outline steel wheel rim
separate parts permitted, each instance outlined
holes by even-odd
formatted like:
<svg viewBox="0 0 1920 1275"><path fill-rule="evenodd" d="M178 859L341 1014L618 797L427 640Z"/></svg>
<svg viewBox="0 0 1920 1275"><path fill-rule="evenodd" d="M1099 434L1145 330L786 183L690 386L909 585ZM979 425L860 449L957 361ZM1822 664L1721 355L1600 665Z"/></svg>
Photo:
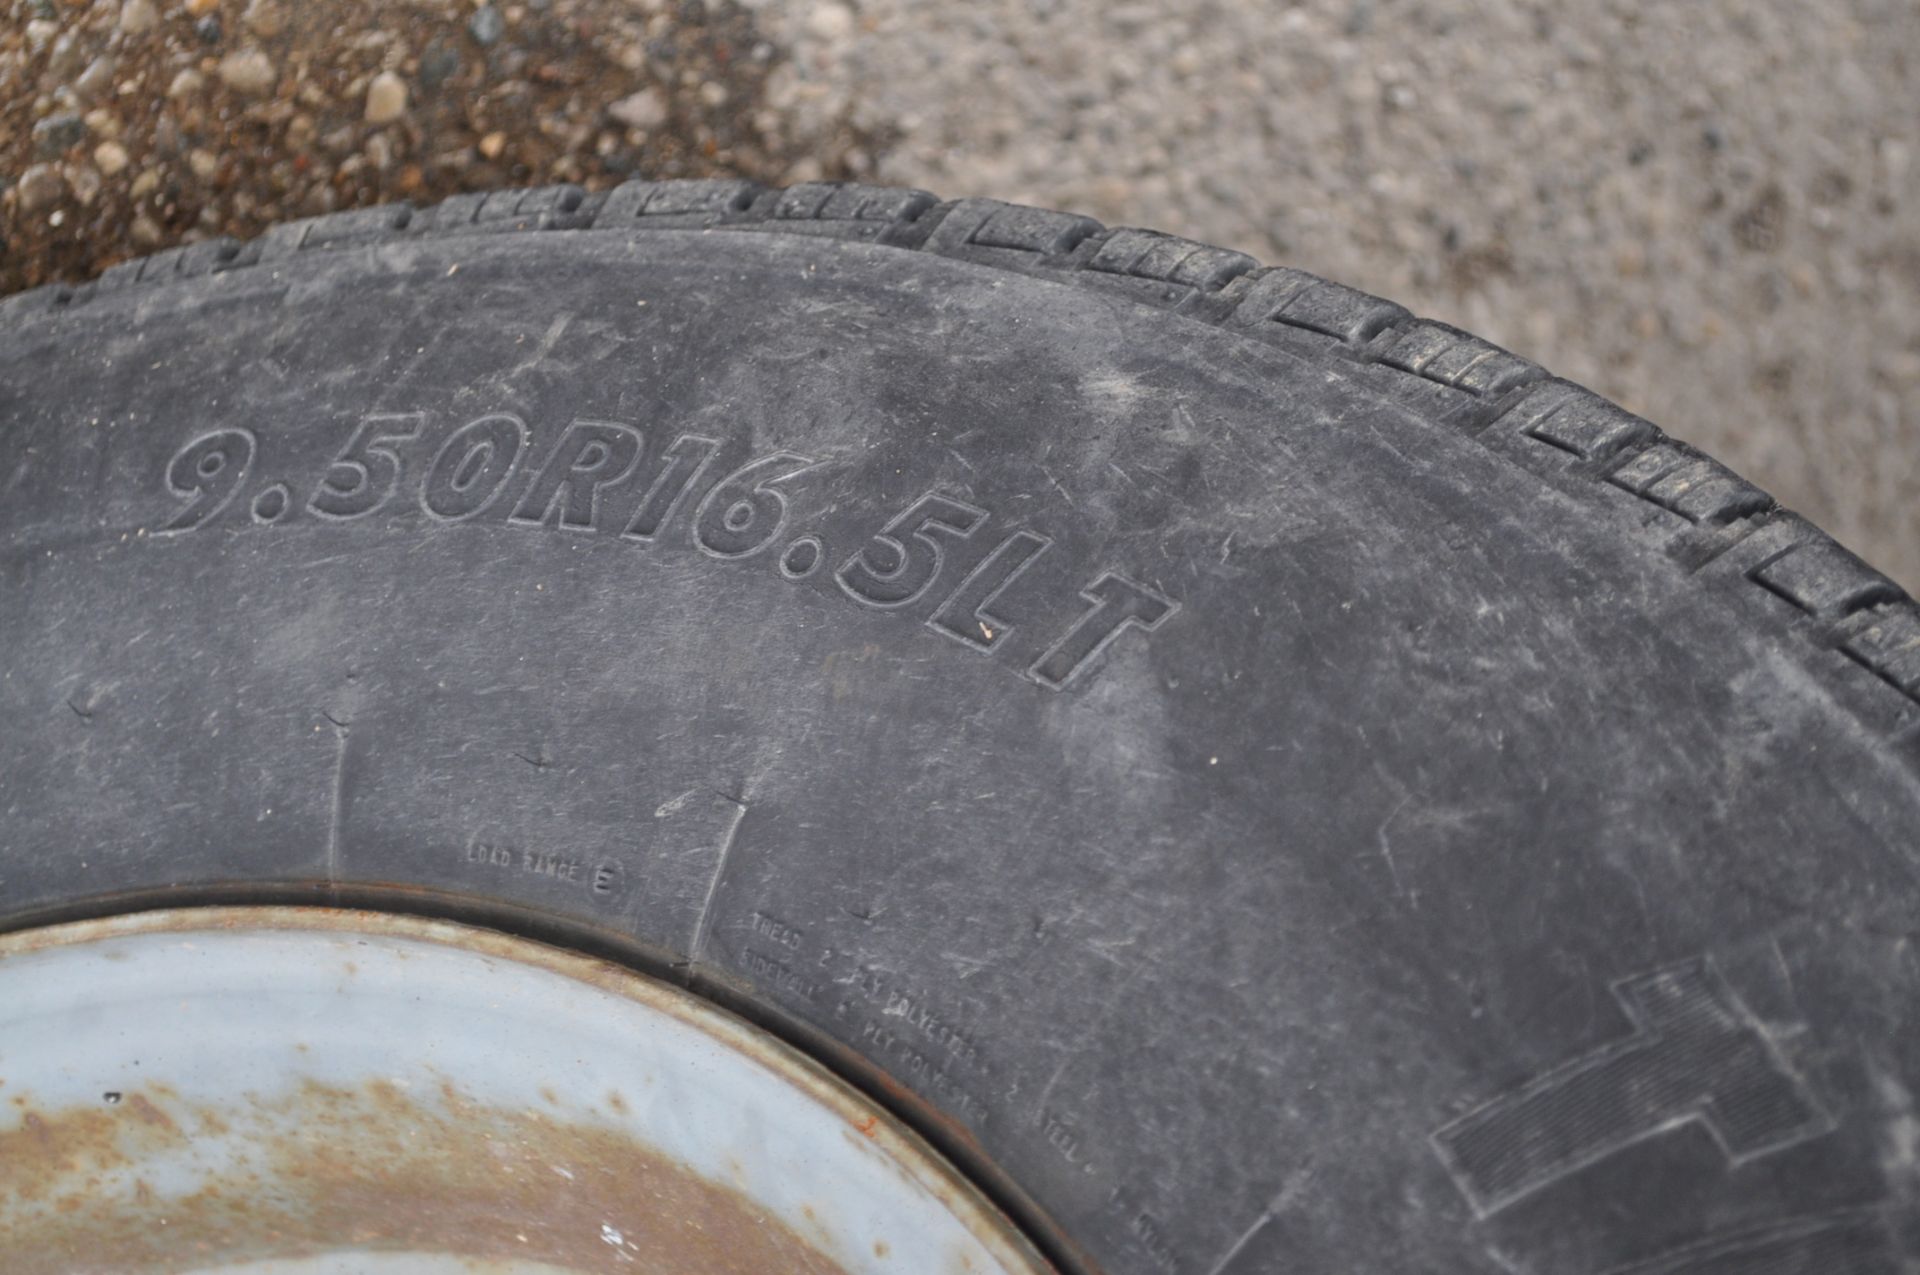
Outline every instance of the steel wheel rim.
<svg viewBox="0 0 1920 1275"><path fill-rule="evenodd" d="M381 913L269 906L153 912L0 935L0 1254L8 1271L220 1272L224 1275L520 1275L662 1271L980 1272L1025 1275L1048 1269L1020 1234L940 1157L875 1104L781 1041L687 992L618 966L468 925Z"/></svg>

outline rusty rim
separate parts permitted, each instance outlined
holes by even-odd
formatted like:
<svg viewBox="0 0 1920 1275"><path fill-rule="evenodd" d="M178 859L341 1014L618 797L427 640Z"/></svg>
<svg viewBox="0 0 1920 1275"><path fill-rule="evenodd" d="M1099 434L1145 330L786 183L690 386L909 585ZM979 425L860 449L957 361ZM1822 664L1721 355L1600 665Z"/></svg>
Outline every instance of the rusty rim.
<svg viewBox="0 0 1920 1275"><path fill-rule="evenodd" d="M226 1275L558 1275L562 1273L968 1272L1030 1275L1050 1269L1016 1231L933 1151L883 1111L790 1047L688 993L614 965L467 925L389 914L287 907L159 911L0 936L0 1267L10 1272L222 1272Z"/></svg>

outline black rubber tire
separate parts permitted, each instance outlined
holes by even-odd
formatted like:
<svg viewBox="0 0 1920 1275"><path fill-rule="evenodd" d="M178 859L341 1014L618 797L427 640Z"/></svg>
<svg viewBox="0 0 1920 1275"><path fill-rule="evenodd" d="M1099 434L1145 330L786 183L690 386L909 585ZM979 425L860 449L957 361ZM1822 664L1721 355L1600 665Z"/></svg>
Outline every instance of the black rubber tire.
<svg viewBox="0 0 1920 1275"><path fill-rule="evenodd" d="M0 896L9 925L184 901L305 899L447 912L617 953L677 976L803 1041L920 1122L1069 1268L1123 1273L1382 1272L1891 1275L1914 1268L1920 1161L1916 850L1920 611L1899 589L1715 462L1506 352L1374 298L1221 250L1051 212L863 187L632 183L603 196L565 187L326 217L251 243L203 244L0 304L0 813Z"/></svg>

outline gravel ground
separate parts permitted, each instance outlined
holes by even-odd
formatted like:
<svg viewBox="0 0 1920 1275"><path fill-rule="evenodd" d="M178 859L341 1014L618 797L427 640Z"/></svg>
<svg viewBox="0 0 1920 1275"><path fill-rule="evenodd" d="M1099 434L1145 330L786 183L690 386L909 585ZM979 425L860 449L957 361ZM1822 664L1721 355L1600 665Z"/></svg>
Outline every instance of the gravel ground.
<svg viewBox="0 0 1920 1275"><path fill-rule="evenodd" d="M1615 398L1728 460L1915 588L1920 586L1920 11L1911 0L1753 0L1700 4L1486 0L1160 0L915 0L687 2L370 3L359 0L0 0L14 16L0 37L1 290L48 278L81 278L117 257L204 233L251 233L280 216L511 182L737 172L774 181L844 175L1076 208L1116 223L1156 226L1328 274L1491 337Z"/></svg>
<svg viewBox="0 0 1920 1275"><path fill-rule="evenodd" d="M871 163L872 140L817 111L807 136L795 136L763 104L765 85L781 54L733 4L556 0L474 4L448 0L0 0L9 16L0 33L0 181L0 293L56 279L81 280L122 258L212 234L251 236L280 220L402 198L428 202L464 190L571 180L604 187L632 175L670 177L742 174L777 180L802 163L828 177L864 176Z"/></svg>

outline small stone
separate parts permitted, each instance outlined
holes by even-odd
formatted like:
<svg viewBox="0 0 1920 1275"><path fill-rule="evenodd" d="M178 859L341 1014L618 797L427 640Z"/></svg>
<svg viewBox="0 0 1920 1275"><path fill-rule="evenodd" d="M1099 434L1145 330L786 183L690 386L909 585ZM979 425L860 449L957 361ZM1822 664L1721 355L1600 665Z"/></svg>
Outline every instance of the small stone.
<svg viewBox="0 0 1920 1275"><path fill-rule="evenodd" d="M490 4L484 4L475 10L467 24L467 30L476 43L486 47L498 40L505 28L505 20L499 9Z"/></svg>
<svg viewBox="0 0 1920 1275"><path fill-rule="evenodd" d="M50 51L46 70L50 76L63 81L74 75L80 68L85 52L76 33L70 31L62 34L55 40Z"/></svg>
<svg viewBox="0 0 1920 1275"><path fill-rule="evenodd" d="M219 43L223 35L223 29L219 15L216 13L197 19L194 25L195 32L202 42L210 45Z"/></svg>
<svg viewBox="0 0 1920 1275"><path fill-rule="evenodd" d="M399 76L390 71L383 71L372 79L368 85L365 108L365 118L370 124L386 124L398 119L405 113L408 97L407 86Z"/></svg>
<svg viewBox="0 0 1920 1275"><path fill-rule="evenodd" d="M94 59L73 82L73 88L83 100L97 101L112 93L115 62L111 57L103 55Z"/></svg>
<svg viewBox="0 0 1920 1275"><path fill-rule="evenodd" d="M834 0L827 0L814 6L806 21L811 34L822 40L843 39L853 31L854 15L847 6Z"/></svg>
<svg viewBox="0 0 1920 1275"><path fill-rule="evenodd" d="M35 18L26 24L26 34L29 45L36 52L45 47L58 35L59 27L55 22L42 18Z"/></svg>
<svg viewBox="0 0 1920 1275"><path fill-rule="evenodd" d="M66 192L66 181L52 164L37 164L25 169L15 185L22 211L36 211L51 205L61 199Z"/></svg>
<svg viewBox="0 0 1920 1275"><path fill-rule="evenodd" d="M125 147L114 141L106 141L97 146L93 153L94 164L105 177L115 177L128 166L129 156Z"/></svg>
<svg viewBox="0 0 1920 1275"><path fill-rule="evenodd" d="M129 188L130 197L136 200L143 198L157 190L161 183L161 176L157 168L149 168L142 171Z"/></svg>
<svg viewBox="0 0 1920 1275"><path fill-rule="evenodd" d="M191 151L188 156L188 164L195 177L202 181L210 181L218 170L218 157L204 148Z"/></svg>
<svg viewBox="0 0 1920 1275"><path fill-rule="evenodd" d="M131 35L143 34L155 26L159 18L158 10L152 0L124 0L118 22L119 28L124 32Z"/></svg>
<svg viewBox="0 0 1920 1275"><path fill-rule="evenodd" d="M258 49L248 49L228 54L218 63L218 74L225 83L237 91L252 94L264 93L272 88L276 81L275 67L266 54Z"/></svg>
<svg viewBox="0 0 1920 1275"><path fill-rule="evenodd" d="M136 215L131 223L130 234L133 241L137 246L150 248L156 246L162 241L164 232L151 216L143 212Z"/></svg>
<svg viewBox="0 0 1920 1275"><path fill-rule="evenodd" d="M315 184L308 192L301 206L302 215L314 216L321 215L334 211L338 205L338 197L331 183L331 171L317 171L314 178Z"/></svg>
<svg viewBox="0 0 1920 1275"><path fill-rule="evenodd" d="M103 183L100 173L90 165L80 164L72 167L66 174L69 187L80 204L90 207L100 193Z"/></svg>
<svg viewBox="0 0 1920 1275"><path fill-rule="evenodd" d="M189 15L196 18L205 16L212 13L217 9L219 0L186 0L184 8Z"/></svg>
<svg viewBox="0 0 1920 1275"><path fill-rule="evenodd" d="M278 35L284 30L286 23L285 10L274 0L253 0L242 14L242 21L249 30L260 37L269 39Z"/></svg>
<svg viewBox="0 0 1920 1275"><path fill-rule="evenodd" d="M172 98L183 98L199 93L205 86L205 78L194 68L184 68L174 77L167 91L167 95Z"/></svg>
<svg viewBox="0 0 1920 1275"><path fill-rule="evenodd" d="M384 172L391 166L393 159L391 144L385 134L375 134L366 142L363 152L369 165L377 171Z"/></svg>
<svg viewBox="0 0 1920 1275"><path fill-rule="evenodd" d="M49 116L35 123L31 130L35 153L43 158L51 158L62 154L85 139L87 131L84 121L78 114L64 112Z"/></svg>
<svg viewBox="0 0 1920 1275"><path fill-rule="evenodd" d="M440 86L457 75L461 68L461 63L458 53L446 43L437 40L429 44L421 56L418 76L422 89L429 93L437 91Z"/></svg>
<svg viewBox="0 0 1920 1275"><path fill-rule="evenodd" d="M478 149L482 156L489 160L497 160L504 152L508 138L503 131L496 131L487 134L481 138L478 144Z"/></svg>
<svg viewBox="0 0 1920 1275"><path fill-rule="evenodd" d="M658 128L666 122L668 117L667 102L658 89L649 87L636 92L613 103L608 109L609 116L618 122L632 128L646 130Z"/></svg>

